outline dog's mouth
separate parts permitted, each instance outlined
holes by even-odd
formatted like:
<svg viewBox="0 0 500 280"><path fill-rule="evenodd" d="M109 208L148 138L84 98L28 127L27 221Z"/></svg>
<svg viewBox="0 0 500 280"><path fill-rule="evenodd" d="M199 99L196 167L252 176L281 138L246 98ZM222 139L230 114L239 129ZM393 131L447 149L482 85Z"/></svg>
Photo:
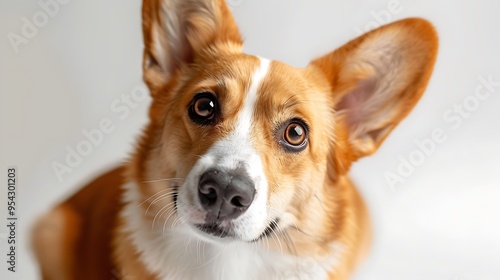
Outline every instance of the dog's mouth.
<svg viewBox="0 0 500 280"><path fill-rule="evenodd" d="M211 236L222 239L229 238L236 238L236 234L234 232L231 228L227 226L223 226L219 223L209 222L211 223L199 224L195 224L195 228ZM260 235L256 238L248 242L258 242L264 238L268 237L275 232L278 228L278 224L280 220L279 218L276 218L271 221ZM175 210L177 211L178 193L177 187L172 197Z"/></svg>
<svg viewBox="0 0 500 280"><path fill-rule="evenodd" d="M196 225L196 228L210 235L220 238L225 238L234 237L234 232L233 234L231 230L227 229L216 223L208 223L206 224Z"/></svg>
<svg viewBox="0 0 500 280"><path fill-rule="evenodd" d="M217 223L207 223L205 224L201 224L195 225L197 229L212 236L223 239L226 238L234 238L236 237L233 231L229 228L222 226ZM250 241L251 242L256 242L264 238L269 236L275 232L278 228L279 218L275 218L277 219L272 220L258 238Z"/></svg>

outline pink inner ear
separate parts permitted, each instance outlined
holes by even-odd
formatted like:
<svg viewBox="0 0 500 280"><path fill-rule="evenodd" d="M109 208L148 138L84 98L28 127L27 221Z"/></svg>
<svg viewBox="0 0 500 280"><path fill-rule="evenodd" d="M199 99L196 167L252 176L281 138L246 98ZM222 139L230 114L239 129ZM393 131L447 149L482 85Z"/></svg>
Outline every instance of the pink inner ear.
<svg viewBox="0 0 500 280"><path fill-rule="evenodd" d="M366 120L367 115L369 115L369 104L372 98L375 91L376 83L374 79L368 80L363 80L359 82L355 90L348 93L343 96L341 100L336 107L337 111L342 111L345 115L345 120L348 125L351 129L355 127L361 123Z"/></svg>

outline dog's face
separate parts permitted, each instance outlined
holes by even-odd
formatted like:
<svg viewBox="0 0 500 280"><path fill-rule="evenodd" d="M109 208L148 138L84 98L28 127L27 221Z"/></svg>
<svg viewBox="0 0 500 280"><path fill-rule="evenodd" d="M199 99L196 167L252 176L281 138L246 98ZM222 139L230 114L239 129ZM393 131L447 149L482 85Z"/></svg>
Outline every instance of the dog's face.
<svg viewBox="0 0 500 280"><path fill-rule="evenodd" d="M321 94L322 90L308 80L306 71L294 69L284 64L238 53L234 54L220 51L203 58L195 65L186 70L170 105L173 110L167 110L160 157L169 162L168 170L175 170L174 177L186 179L178 188L176 205L179 217L183 223L191 225L194 230L222 237L229 236L248 241L255 240L275 226L286 227L297 221L293 219L300 204L295 201L308 197L322 188L326 169L328 147L332 136L331 121L333 117L326 95Z"/></svg>
<svg viewBox="0 0 500 280"><path fill-rule="evenodd" d="M143 2L143 23L145 43L144 78L154 96L150 114L151 122L142 140L136 176L142 180L141 189L144 200L162 194L164 199L157 198L149 206L154 214L153 223L163 215L162 225L172 229L179 225L186 226L200 237L212 240L234 239L251 242L270 234L292 228L298 229L308 224L312 215L329 217L321 211L334 211L343 204L333 199L335 182L347 172L352 161L374 152L393 128L413 107L423 92L431 72L436 52L436 38L432 27L424 21L414 19L387 26L357 39L336 51L314 61L306 69L297 69L282 63L242 53L240 36L224 1L208 0L153 0Z"/></svg>

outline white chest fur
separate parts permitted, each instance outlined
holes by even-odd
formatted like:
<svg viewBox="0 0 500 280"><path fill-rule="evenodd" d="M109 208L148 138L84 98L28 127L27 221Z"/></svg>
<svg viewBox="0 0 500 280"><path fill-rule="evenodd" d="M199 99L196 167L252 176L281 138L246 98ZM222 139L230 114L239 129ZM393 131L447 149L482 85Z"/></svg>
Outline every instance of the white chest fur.
<svg viewBox="0 0 500 280"><path fill-rule="evenodd" d="M213 279L263 280L268 279L312 279L316 280L327 279L327 272L331 270L337 261L336 254L320 261L312 257L308 258L299 258L286 254L269 251L264 248L258 248L257 244L242 242L233 242L225 244L220 244L203 240L185 226L176 226L175 230L170 230L163 232L162 228L156 229L147 223L138 207L139 197L136 184L126 184L124 200L127 204L122 214L126 224L125 230L130 234L133 244L139 252L141 260L150 271L156 273L164 280Z"/></svg>

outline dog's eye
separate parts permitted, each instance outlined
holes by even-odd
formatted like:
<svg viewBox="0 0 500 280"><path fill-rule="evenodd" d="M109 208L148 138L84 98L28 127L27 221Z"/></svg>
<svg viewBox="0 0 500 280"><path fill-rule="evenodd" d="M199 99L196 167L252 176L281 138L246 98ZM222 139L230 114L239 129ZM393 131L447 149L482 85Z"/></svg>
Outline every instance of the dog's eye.
<svg viewBox="0 0 500 280"><path fill-rule="evenodd" d="M294 146L298 146L300 145L304 142L305 138L305 128L300 124L296 123L292 123L287 126L287 127L285 131L284 137L286 141L290 144Z"/></svg>
<svg viewBox="0 0 500 280"><path fill-rule="evenodd" d="M189 115L192 121L201 125L206 125L210 124L214 117L216 113L217 109L217 103L216 99L214 95L208 92L204 92L196 95L190 105L189 110Z"/></svg>
<svg viewBox="0 0 500 280"><path fill-rule="evenodd" d="M195 114L200 117L204 118L208 118L212 116L214 112L215 106L215 102L209 98L204 97L196 100L193 107L194 111Z"/></svg>
<svg viewBox="0 0 500 280"><path fill-rule="evenodd" d="M305 149L307 145L307 138L308 130L307 125L300 120L294 119L283 126L281 130L282 134L280 143L286 151L291 152L299 152Z"/></svg>

